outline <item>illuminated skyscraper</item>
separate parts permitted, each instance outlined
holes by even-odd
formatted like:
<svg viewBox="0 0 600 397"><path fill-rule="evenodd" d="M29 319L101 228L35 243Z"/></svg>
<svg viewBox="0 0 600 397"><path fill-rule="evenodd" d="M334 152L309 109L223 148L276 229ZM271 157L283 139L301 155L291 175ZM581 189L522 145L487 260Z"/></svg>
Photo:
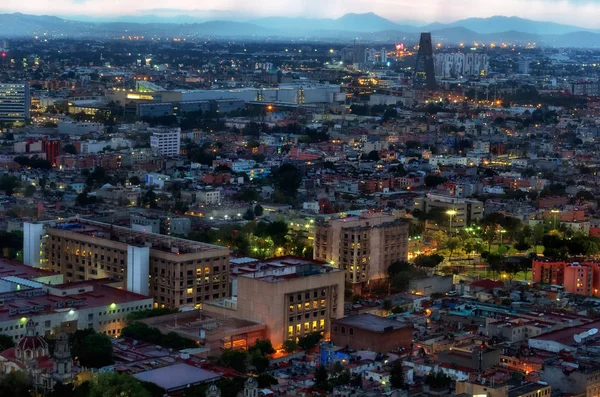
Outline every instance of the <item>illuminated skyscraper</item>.
<svg viewBox="0 0 600 397"><path fill-rule="evenodd" d="M415 69L413 84L414 88L436 89L436 84L434 66L433 48L432 47L431 33L421 33L420 40Z"/></svg>
<svg viewBox="0 0 600 397"><path fill-rule="evenodd" d="M0 84L0 122L6 122L25 121L30 116L30 91L28 83L10 84Z"/></svg>

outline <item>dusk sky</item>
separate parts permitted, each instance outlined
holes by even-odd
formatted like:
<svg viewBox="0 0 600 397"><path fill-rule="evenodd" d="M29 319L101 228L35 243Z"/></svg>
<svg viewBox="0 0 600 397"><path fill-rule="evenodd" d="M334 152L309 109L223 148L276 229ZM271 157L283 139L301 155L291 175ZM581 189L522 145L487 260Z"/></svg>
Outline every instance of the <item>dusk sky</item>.
<svg viewBox="0 0 600 397"><path fill-rule="evenodd" d="M178 0L167 2L163 0L27 0L1 0L0 5L0 12L16 12L64 16L79 15L103 17L148 14L163 16L187 15L210 19L250 19L256 17L273 16L337 17L350 12L361 13L372 12L395 21L409 20L449 22L469 17L486 17L495 15L516 16L537 20L549 21L600 29L600 0L423 0L419 1L409 0L263 0L256 1L238 0ZM165 9L166 4L172 8Z"/></svg>

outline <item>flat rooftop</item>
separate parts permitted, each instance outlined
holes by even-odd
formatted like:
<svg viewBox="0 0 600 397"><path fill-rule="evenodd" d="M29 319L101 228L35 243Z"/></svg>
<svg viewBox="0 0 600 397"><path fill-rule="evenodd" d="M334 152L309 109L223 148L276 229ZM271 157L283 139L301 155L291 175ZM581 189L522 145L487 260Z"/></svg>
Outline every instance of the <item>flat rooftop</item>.
<svg viewBox="0 0 600 397"><path fill-rule="evenodd" d="M60 273L54 272L31 266L26 265L22 263L10 261L2 259L0 262L0 278L11 277L18 277L28 279L43 277L47 277L60 275Z"/></svg>
<svg viewBox="0 0 600 397"><path fill-rule="evenodd" d="M389 330L394 330L407 327L411 327L411 325L405 322L398 321L370 314L360 314L352 316L346 317L339 319L333 320L334 324L342 325L375 332L386 332Z"/></svg>
<svg viewBox="0 0 600 397"><path fill-rule="evenodd" d="M539 383L531 383L520 386L519 386L509 389L508 393L508 397L516 397L531 393L535 391L543 389L549 386L550 385Z"/></svg>
<svg viewBox="0 0 600 397"><path fill-rule="evenodd" d="M244 277L259 279L266 282L278 282L287 280L340 271L340 269L335 268L324 262L292 256L282 256L258 262L244 263L232 268L232 273Z"/></svg>
<svg viewBox="0 0 600 397"><path fill-rule="evenodd" d="M220 375L200 368L183 363L179 363L173 365L147 371L137 373L132 375L137 379L144 382L150 382L155 384L169 392L186 388L191 385L195 385L215 381L220 378Z"/></svg>
<svg viewBox="0 0 600 397"><path fill-rule="evenodd" d="M8 292L0 294L0 322L16 320L33 315L37 316L41 315L67 311L72 309L76 312L78 308L103 307L107 308L113 303L117 305L132 302L151 299L145 296L106 285L109 281L105 279L101 279L51 286L40 289L31 289L20 292Z"/></svg>
<svg viewBox="0 0 600 397"><path fill-rule="evenodd" d="M135 246L147 246L151 249L177 254L183 254L213 251L228 251L227 248L216 245L203 243L170 236L134 230L130 228L82 219L69 219L47 227L48 232L53 230L85 235L100 239L115 241Z"/></svg>
<svg viewBox="0 0 600 397"><path fill-rule="evenodd" d="M564 345L571 346L575 346L574 335L579 334L594 328L600 328L600 320L598 321L592 322L565 328L536 336L529 339L536 340L544 340L556 342ZM600 337L600 334L597 334L590 337L586 338L586 343L596 340Z"/></svg>

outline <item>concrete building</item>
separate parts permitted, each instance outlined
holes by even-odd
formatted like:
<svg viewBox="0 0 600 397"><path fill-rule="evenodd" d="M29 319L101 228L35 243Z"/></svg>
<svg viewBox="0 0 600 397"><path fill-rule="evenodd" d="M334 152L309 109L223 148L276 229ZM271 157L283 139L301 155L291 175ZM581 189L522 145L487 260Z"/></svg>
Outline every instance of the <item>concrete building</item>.
<svg viewBox="0 0 600 397"><path fill-rule="evenodd" d="M324 261L345 271L345 279L357 292L370 281L383 279L387 277L387 270L390 264L396 261L406 261L408 256L408 224L392 215L383 213L365 213L357 216L335 219L316 224L314 236L314 259Z"/></svg>
<svg viewBox="0 0 600 397"><path fill-rule="evenodd" d="M330 336L332 319L343 317L343 305L344 273L338 269L322 263L295 257L280 257L255 264L244 274L238 275L238 293L237 298L215 301L204 305L204 310L266 324L268 336L275 348L281 347L285 340L295 340L313 332L322 332L326 339Z"/></svg>
<svg viewBox="0 0 600 397"><path fill-rule="evenodd" d="M413 328L411 324L369 314L361 314L337 319L332 321L331 342L339 346L347 346L353 350L368 350L383 354L402 347L409 347L413 339Z"/></svg>
<svg viewBox="0 0 600 397"><path fill-rule="evenodd" d="M433 223L428 221L427 228L434 230L442 230L454 234L460 229L470 226L474 222L483 218L484 206L481 201L430 193L424 198L415 200L414 204L414 208L426 213L428 213L433 210L441 211L447 215L447 219L442 222Z"/></svg>
<svg viewBox="0 0 600 397"><path fill-rule="evenodd" d="M191 227L191 221L189 218L181 217L155 216L148 216L141 213L135 213L130 215L131 228L139 231L166 235L187 236Z"/></svg>
<svg viewBox="0 0 600 397"><path fill-rule="evenodd" d="M181 136L181 128L167 128L161 129L157 128L152 131L151 141L150 144L151 148L157 150L162 156L176 156L180 154Z"/></svg>
<svg viewBox="0 0 600 397"><path fill-rule="evenodd" d="M31 103L29 83L0 83L0 122L23 122L30 117L30 111Z"/></svg>
<svg viewBox="0 0 600 397"><path fill-rule="evenodd" d="M16 292L8 292L0 294L0 302L2 306L0 313L0 332L18 341L25 335L25 323L31 319L38 324L37 331L39 335L49 335L61 332L72 332L91 328L98 332L113 336L118 336L125 325L127 315L135 311L150 309L154 306L152 298L109 286L110 281L106 279L56 285L42 284L38 287Z"/></svg>
<svg viewBox="0 0 600 397"><path fill-rule="evenodd" d="M26 234L23 248L35 251L43 247L45 267L63 274L67 282L104 278L109 278L124 282L127 290L145 295L149 295L155 298L155 307L200 307L204 301L228 297L229 250L223 247L191 241L173 237L141 232L126 228L80 219L44 223L41 236L34 233ZM25 263L35 267L41 264L30 261L36 257L32 252L25 256L30 260Z"/></svg>
<svg viewBox="0 0 600 397"><path fill-rule="evenodd" d="M564 291L575 294L589 296L600 296L600 263L593 261L572 262L564 261L555 261L554 260L534 260L532 263L532 281L539 283L543 283L564 286Z"/></svg>

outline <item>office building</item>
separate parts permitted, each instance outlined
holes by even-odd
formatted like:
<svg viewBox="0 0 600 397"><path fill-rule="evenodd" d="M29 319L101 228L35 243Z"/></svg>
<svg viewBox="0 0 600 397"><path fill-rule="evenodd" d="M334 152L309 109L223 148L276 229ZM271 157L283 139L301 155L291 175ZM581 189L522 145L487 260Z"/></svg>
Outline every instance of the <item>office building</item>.
<svg viewBox="0 0 600 397"><path fill-rule="evenodd" d="M280 257L239 267L242 272L237 278L237 297L208 303L204 305L204 310L210 313L218 313L232 317L240 318L265 324L269 338L276 348L281 347L285 340L294 340L314 332L322 332L327 339L331 333L331 320L343 317L343 305L344 273L338 269L320 262L294 257Z"/></svg>
<svg viewBox="0 0 600 397"><path fill-rule="evenodd" d="M23 83L15 84L5 83L7 84L0 83L0 122L25 122L30 116L30 109L31 103L29 83Z"/></svg>
<svg viewBox="0 0 600 397"><path fill-rule="evenodd" d="M314 259L324 261L331 264L335 267L344 270L346 282L351 285L355 293L359 293L361 289L369 282L386 278L389 265L395 261L407 261L408 249L408 222L396 219L395 215L380 213L365 213L358 216L335 219L320 223L315 226L314 241Z"/></svg>
<svg viewBox="0 0 600 397"><path fill-rule="evenodd" d="M181 134L181 128L157 128L152 130L151 143L151 148L156 150L163 156L176 156L180 154Z"/></svg>
<svg viewBox="0 0 600 397"><path fill-rule="evenodd" d="M484 205L481 201L461 198L457 197L429 193L425 198L415 200L414 205L414 209L427 213L434 211L438 211L442 213L443 217L442 221L427 221L426 227L431 230L435 231L440 230L453 234L457 233L459 229L471 226L474 222L483 218Z"/></svg>
<svg viewBox="0 0 600 397"><path fill-rule="evenodd" d="M489 58L487 54L481 53L462 53L439 53L435 55L435 75L444 78L459 78L467 76L484 76L488 74L489 70Z"/></svg>
<svg viewBox="0 0 600 397"><path fill-rule="evenodd" d="M417 55L413 85L414 88L419 89L436 89L436 84L434 62L433 49L431 35L431 33L421 33L419 45L419 49Z"/></svg>
<svg viewBox="0 0 600 397"><path fill-rule="evenodd" d="M201 307L202 302L228 296L229 249L223 247L191 241L173 237L149 233L92 221L77 219L34 224L25 223L24 253L25 263L32 266L43 266L64 275L65 281L72 282L103 278L109 278L123 282L129 291L154 297L156 307Z"/></svg>

